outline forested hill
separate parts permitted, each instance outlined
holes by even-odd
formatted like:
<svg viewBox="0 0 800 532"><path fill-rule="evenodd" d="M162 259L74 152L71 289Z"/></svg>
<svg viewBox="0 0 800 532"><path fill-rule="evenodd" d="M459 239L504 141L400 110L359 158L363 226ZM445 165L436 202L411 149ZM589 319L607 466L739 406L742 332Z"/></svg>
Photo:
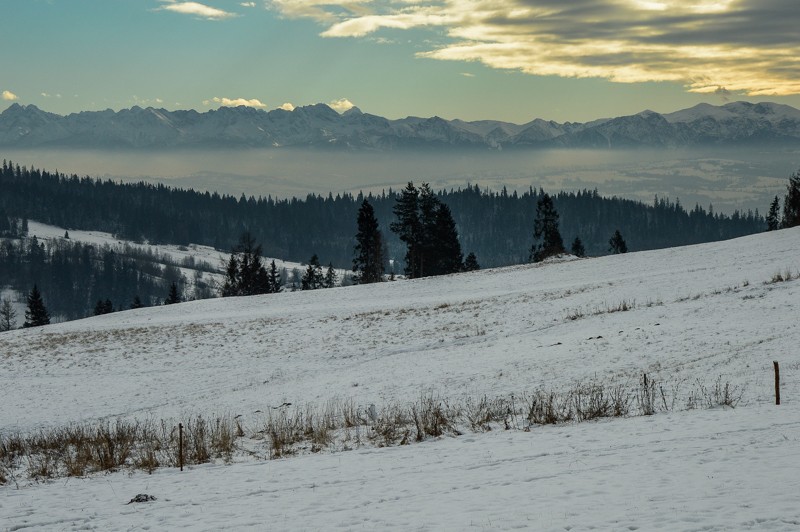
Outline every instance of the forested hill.
<svg viewBox="0 0 800 532"><path fill-rule="evenodd" d="M0 218L26 218L71 229L105 230L126 239L178 244L197 243L230 250L244 230L249 230L263 246L264 255L303 262L316 253L322 262L348 268L352 263L357 211L363 197L346 194L287 199L237 197L144 183L128 184L26 168L4 161L0 175ZM732 238L765 230L765 220L756 213L725 215L709 212L698 206L688 211L677 202L658 199L652 204L618 198L604 198L595 190L558 193L553 196L565 245L579 235L589 255L607 254L611 235L620 229L631 251L669 247ZM464 253L475 252L482 267L507 265L526 261L530 249L537 202L543 192L532 188L523 194L483 191L474 185L463 189L438 192L439 199L452 209ZM398 261L397 271L402 271L401 261L406 249L389 230L397 192L390 190L370 199L389 246L389 255Z"/></svg>

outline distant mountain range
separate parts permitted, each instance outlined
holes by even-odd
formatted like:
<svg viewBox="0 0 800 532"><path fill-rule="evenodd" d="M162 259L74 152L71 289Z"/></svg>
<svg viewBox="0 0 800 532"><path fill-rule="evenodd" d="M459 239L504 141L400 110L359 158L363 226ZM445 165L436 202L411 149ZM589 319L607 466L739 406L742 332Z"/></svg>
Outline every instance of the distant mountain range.
<svg viewBox="0 0 800 532"><path fill-rule="evenodd" d="M560 123L538 119L522 124L488 120L468 122L459 120L411 117L393 120L351 109L341 114L324 104L299 107L292 111L277 109L268 112L247 107L223 107L203 113L192 110L171 111L136 106L116 112L111 110L75 113L64 116L46 112L33 105L13 104L0 114L0 147L29 148L53 147L150 149L228 147L299 147L379 150L456 148L467 149L599 148L676 147L703 145L800 144L800 109L773 103L734 102L720 106L705 104L668 114L646 111L633 115L581 123Z"/></svg>

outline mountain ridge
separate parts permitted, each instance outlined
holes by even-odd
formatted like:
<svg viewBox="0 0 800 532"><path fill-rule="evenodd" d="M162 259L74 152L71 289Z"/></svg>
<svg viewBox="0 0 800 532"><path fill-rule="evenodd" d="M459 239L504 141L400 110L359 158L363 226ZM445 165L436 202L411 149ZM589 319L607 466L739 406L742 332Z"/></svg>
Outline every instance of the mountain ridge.
<svg viewBox="0 0 800 532"><path fill-rule="evenodd" d="M719 106L703 103L690 108L664 114L647 110L631 115L593 120L585 123L570 122L560 123L539 118L520 124L496 120L463 121L458 119L448 120L438 116L391 119L364 112L355 107L341 114L325 104L315 104L296 108L292 111L277 109L268 111L249 107L222 107L204 112L135 106L119 110L85 111L63 115L47 112L34 105L12 104L0 114L0 147L29 148L59 147L100 149L109 148L142 149L226 147L253 148L280 148L297 147L348 150L455 149L486 150L554 148L674 148L697 145L733 145L775 143L795 144L800 142L800 109L769 102L753 103L738 101Z"/></svg>

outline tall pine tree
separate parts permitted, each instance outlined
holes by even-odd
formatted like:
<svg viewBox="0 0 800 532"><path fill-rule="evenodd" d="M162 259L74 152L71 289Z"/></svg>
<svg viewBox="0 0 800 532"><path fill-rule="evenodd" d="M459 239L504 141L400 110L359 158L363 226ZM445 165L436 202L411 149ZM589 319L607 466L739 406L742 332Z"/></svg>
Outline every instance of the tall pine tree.
<svg viewBox="0 0 800 532"><path fill-rule="evenodd" d="M12 330L16 325L16 316L17 314L13 306L12 301L8 298L3 298L0 304L0 332Z"/></svg>
<svg viewBox="0 0 800 532"><path fill-rule="evenodd" d="M337 285L338 277L332 263L329 263L328 267L325 274L323 281L323 288L333 288Z"/></svg>
<svg viewBox="0 0 800 532"><path fill-rule="evenodd" d="M428 230L428 245L424 246L428 249L428 265L429 275L444 275L462 271L464 267L462 250L458 238L457 229L450 210L448 206L440 203L436 209L433 224Z"/></svg>
<svg viewBox="0 0 800 532"><path fill-rule="evenodd" d="M585 257L585 250L584 246L582 242L578 236L576 236L571 246L571 252L573 256L580 257Z"/></svg>
<svg viewBox="0 0 800 532"><path fill-rule="evenodd" d="M397 234L399 238L406 246L407 250L405 258L406 263L405 274L412 279L420 276L421 232L422 232L419 214L419 193L413 182L409 182L396 201L393 212L397 218L397 222L392 222L390 226L391 231Z"/></svg>
<svg viewBox="0 0 800 532"><path fill-rule="evenodd" d="M791 175L789 183L787 186L787 194L784 200L784 205L782 227L787 228L794 227L800 225L800 170Z"/></svg>
<svg viewBox="0 0 800 532"><path fill-rule="evenodd" d="M534 223L534 243L530 250L529 260L533 262L539 262L549 257L563 253L564 251L563 241L559 231L559 216L554 206L552 199L549 194L544 193L537 203L536 217Z"/></svg>
<svg viewBox="0 0 800 532"><path fill-rule="evenodd" d="M181 303L182 300L176 282L171 283L169 292L167 297L164 302L165 305L169 305L174 304Z"/></svg>
<svg viewBox="0 0 800 532"><path fill-rule="evenodd" d="M50 324L50 315L46 308L41 294L36 284L35 283L27 298L27 308L25 314L25 320L23 327L27 328L32 327L36 327Z"/></svg>
<svg viewBox="0 0 800 532"><path fill-rule="evenodd" d="M274 259L270 262L270 267L268 273L268 281L269 293L277 293L281 291L281 279Z"/></svg>
<svg viewBox="0 0 800 532"><path fill-rule="evenodd" d="M780 214L779 199L777 195L776 195L770 206L766 219L767 227L767 231L773 231L779 229L780 225Z"/></svg>
<svg viewBox="0 0 800 532"><path fill-rule="evenodd" d="M372 206L367 199L364 199L358 212L355 256L353 260L354 282L361 284L368 284L382 281L384 272L383 241L382 235Z"/></svg>

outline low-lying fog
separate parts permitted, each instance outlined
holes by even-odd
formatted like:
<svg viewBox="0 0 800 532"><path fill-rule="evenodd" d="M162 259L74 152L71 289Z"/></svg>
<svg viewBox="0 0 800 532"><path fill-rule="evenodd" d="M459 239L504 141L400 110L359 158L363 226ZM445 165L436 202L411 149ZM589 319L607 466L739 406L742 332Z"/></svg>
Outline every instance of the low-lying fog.
<svg viewBox="0 0 800 532"><path fill-rule="evenodd" d="M800 166L800 150L757 150L723 149L691 150L551 150L508 152L398 152L378 153L267 149L253 150L160 151L10 150L0 155L19 164L69 173L130 181L146 180L181 187L240 195L284 197L303 197L309 193L367 192L401 188L407 181L430 182L435 189L464 187L468 182L499 191L504 185L509 191L540 187L551 192L560 190L597 189L601 195L614 195L651 202L654 196L678 198L685 207L713 204L716 211L729 213L736 209L766 211L773 195L783 196L788 176Z"/></svg>

